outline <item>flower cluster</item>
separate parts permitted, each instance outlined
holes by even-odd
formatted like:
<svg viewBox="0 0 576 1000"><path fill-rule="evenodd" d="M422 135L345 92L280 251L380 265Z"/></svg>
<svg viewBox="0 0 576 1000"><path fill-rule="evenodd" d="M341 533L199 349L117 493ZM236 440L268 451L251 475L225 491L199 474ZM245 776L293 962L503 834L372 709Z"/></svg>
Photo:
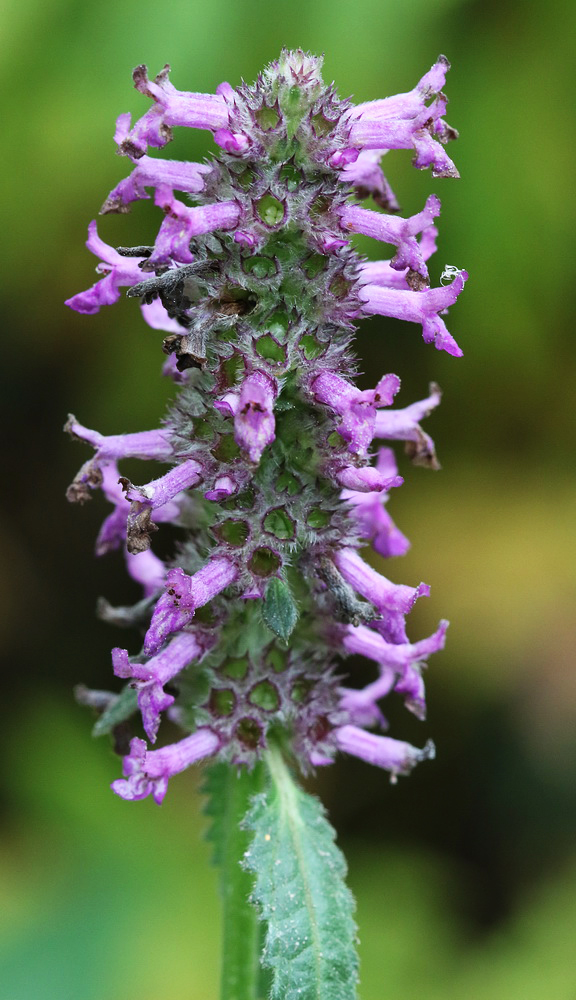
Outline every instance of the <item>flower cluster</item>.
<svg viewBox="0 0 576 1000"><path fill-rule="evenodd" d="M69 500L84 501L100 488L113 508L98 535L97 554L122 547L130 574L144 590L134 609L104 607L105 618L143 631L141 652L113 649L113 672L136 691L135 699L111 696L115 721L139 708L146 737L154 744L163 712L189 732L180 742L153 751L135 737L114 790L125 799L164 798L169 777L202 758L215 757L250 767L273 738L305 769L332 762L338 749L401 775L434 751L431 743L421 750L381 734L386 724L378 702L393 690L420 719L426 713L422 671L430 654L443 647L446 621L428 638L412 643L406 635L406 615L429 588L392 584L358 553L368 541L382 557L404 554L409 544L386 510L387 493L401 484L392 450L374 442L402 441L415 462L437 468L434 445L419 423L441 400L436 385L425 399L401 409L391 408L401 383L395 374L384 374L372 391L358 390L349 348L355 320L378 313L420 324L425 341L458 357L461 352L442 318L464 287L466 272L453 270L451 283L431 288L427 264L435 250L440 202L433 194L419 213L403 219L379 163L386 150L412 148L416 168L431 167L434 177L458 176L444 146L456 133L444 122L446 61L442 56L411 92L354 106L322 83L319 60L301 52L284 52L251 86L222 84L214 95L179 91L168 81L168 66L152 81L143 65L134 71L135 87L153 103L134 125L126 114L119 116L114 140L134 169L107 197L101 212L128 212L133 202L152 196L164 215L154 245L112 249L101 240L92 222L87 246L99 259L99 281L66 304L89 315L118 300L122 286L140 301L145 322L164 333L165 368L180 390L161 429L106 437L70 418L66 429L95 450L68 490ZM167 144L178 125L210 130L220 151L205 163L186 163L148 155ZM342 658L362 654L377 665L377 678L363 690L342 685ZM184 540L168 563L153 553L150 537L164 521L181 527ZM139 486L121 475L117 464L128 458L159 461L169 469ZM389 258L369 263L353 250L353 233L368 235L390 246ZM372 194L378 211L356 204Z"/></svg>

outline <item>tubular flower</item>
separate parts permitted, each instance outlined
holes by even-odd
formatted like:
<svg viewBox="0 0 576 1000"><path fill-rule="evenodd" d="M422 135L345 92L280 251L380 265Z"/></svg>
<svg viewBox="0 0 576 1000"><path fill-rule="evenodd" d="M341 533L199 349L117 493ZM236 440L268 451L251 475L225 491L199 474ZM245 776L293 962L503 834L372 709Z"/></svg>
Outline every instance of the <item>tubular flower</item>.
<svg viewBox="0 0 576 1000"><path fill-rule="evenodd" d="M160 429L130 434L100 434L69 417L68 432L94 450L68 489L69 500L83 502L100 489L112 508L98 536L97 554L122 547L130 576L143 590L132 609L99 604L104 619L142 630L142 649L113 649L113 673L127 683L109 721L100 719L102 732L139 710L147 738L155 743L165 712L187 732L181 741L150 752L141 738L133 738L114 792L127 799L164 798L170 776L208 757L251 768L277 735L303 770L332 762L339 750L388 770L394 779L434 753L430 742L421 750L377 732L386 724L379 703L391 690L401 693L409 710L425 718L423 670L430 655L443 647L447 622L430 637L413 642L407 637L406 616L429 587L393 583L359 553L369 541L379 557L404 555L410 544L387 513L388 491L402 484L391 448L374 448L379 439L402 442L413 462L438 469L433 442L419 424L441 401L435 385L427 398L402 408L393 407L401 380L386 373L372 390L356 387L350 347L356 318L377 314L421 324L425 341L457 357L462 353L441 318L463 290L467 272L450 268L451 284L432 286L428 269L436 249L440 203L433 193L417 214L402 216L379 164L386 151L411 147L416 168L431 166L433 177L458 176L443 146L456 135L444 121L446 61L442 56L410 93L354 106L321 82L321 61L304 53L284 51L251 86L222 84L215 95L176 90L165 68L152 80L142 65L133 72L136 89L153 103L134 124L126 113L118 117L115 140L132 169L107 196L101 213L124 212L150 196L163 214L153 246L110 248L90 223L88 247L99 259L97 284L68 300L69 307L88 315L118 300L122 288L139 300L147 326L164 333L165 372L173 378L178 392ZM210 130L220 150L207 163L188 163L148 154L164 147L178 126ZM354 653L374 663L375 678L363 691L343 682L342 660ZM390 245L389 259L367 262L352 247L356 232ZM149 481L136 486L120 470L125 459L164 463ZM180 542L166 561L155 554L153 534L167 522L178 527ZM372 194L377 211L356 204Z"/></svg>
<svg viewBox="0 0 576 1000"><path fill-rule="evenodd" d="M112 651L113 670L116 676L123 678L132 678L138 693L138 703L142 716L144 729L151 742L155 742L162 712L174 703L174 697L164 692L163 686L179 673L192 661L200 659L205 650L199 633L189 632L180 632L167 644L163 650L143 663L131 661L126 649L116 648Z"/></svg>
<svg viewBox="0 0 576 1000"><path fill-rule="evenodd" d="M373 548L380 555L386 557L404 555L410 547L409 541L395 525L385 507L388 498L385 492L379 491L364 492L352 490L342 490L342 498L352 505L352 512L357 522L361 537L366 541L372 541ZM385 479L394 485L398 473L394 454L391 449L381 448L378 454L376 470Z"/></svg>
<svg viewBox="0 0 576 1000"><path fill-rule="evenodd" d="M361 104L351 109L348 115L350 145L362 149L390 149L411 148L415 150L414 165L420 169L431 166L434 177L458 177L458 171L443 149L443 144L457 137L457 133L440 117L445 113L447 101L441 90L445 83L449 64L444 56L440 56L431 69L410 92Z"/></svg>
<svg viewBox="0 0 576 1000"><path fill-rule="evenodd" d="M343 228L398 246L395 257L389 262L393 270L418 272L427 283L428 273L421 247L415 237L431 227L432 220L440 214L440 203L438 198L433 195L428 198L425 208L418 214L408 219L387 215L351 205L345 206L340 216Z"/></svg>
<svg viewBox="0 0 576 1000"><path fill-rule="evenodd" d="M433 343L437 348L457 357L462 356L462 351L448 331L440 314L456 301L468 277L466 271L460 271L448 286L417 291L390 288L380 285L364 284L358 295L362 302L362 311L367 315L377 314L401 319L422 324L423 338L426 343Z"/></svg>
<svg viewBox="0 0 576 1000"><path fill-rule="evenodd" d="M144 798L151 794L158 805L162 802L167 790L169 778L200 760L214 754L219 745L218 736L208 728L202 728L176 744L164 747L156 751L147 751L145 741L135 738L131 741L130 752L124 759L123 765L124 779L117 779L112 784L112 788L120 797L130 800L136 800Z"/></svg>
<svg viewBox="0 0 576 1000"><path fill-rule="evenodd" d="M67 300L66 304L78 312L86 314L96 314L102 305L111 305L119 300L121 287L134 285L141 279L141 272L137 264L144 258L127 256L105 244L98 235L96 222L92 221L88 228L88 238L86 245L90 251L101 259L101 263L97 267L97 272L105 276L86 291L78 294Z"/></svg>

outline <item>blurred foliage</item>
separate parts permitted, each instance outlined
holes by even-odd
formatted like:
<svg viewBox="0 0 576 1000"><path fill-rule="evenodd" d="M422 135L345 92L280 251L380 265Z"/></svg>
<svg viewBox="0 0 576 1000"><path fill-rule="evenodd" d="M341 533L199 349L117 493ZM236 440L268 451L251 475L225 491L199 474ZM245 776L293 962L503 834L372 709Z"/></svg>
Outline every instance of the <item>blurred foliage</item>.
<svg viewBox="0 0 576 1000"><path fill-rule="evenodd" d="M257 0L173 0L169 7L145 0L78 4L69 0L4 0L0 28L4 100L4 272L1 389L5 487L0 500L0 641L6 661L1 718L4 822L0 839L0 993L11 1000L120 1000L216 996L218 965L218 901L199 812L198 775L181 775L160 811L149 801L130 806L112 797L107 785L120 769L103 742L90 742L88 713L70 705L72 684L110 685L109 647L131 639L92 620L96 595L126 603L136 595L118 556L95 562L90 551L104 508L96 501L80 511L66 506L61 493L86 453L59 434L68 409L105 433L155 427L171 388L159 379L159 335L143 326L136 305L125 300L89 319L64 309L61 300L92 283L95 260L82 247L88 222L128 166L114 156L113 122L122 110L141 114L148 103L131 89L130 69L142 61L154 72L170 60L176 87L210 92L222 80L252 79L283 45L325 52L325 76L360 101L411 88L442 50L451 58L449 120L462 134L452 152L462 174L461 182L433 181L427 172L411 171L406 151L388 155L385 169L406 213L417 212L431 190L442 197L439 250L431 272L436 283L446 262L469 269L471 278L448 323L466 356L459 362L422 345L418 328L375 319L363 325L357 345L367 386L388 370L402 376L401 406L424 395L429 380L439 381L446 397L426 426L437 442L444 471L435 476L401 463L406 483L390 500L390 511L414 545L409 555L386 571L396 580L432 583L434 596L412 614L411 635L421 637L444 615L453 621L446 652L434 659L428 676L430 720L422 726L393 701L389 713L392 733L420 744L433 735L439 758L391 790L383 774L348 759L325 771L318 783L350 861L362 939L363 1000L443 1000L507 998L573 1000L576 986L572 940L576 919L575 682L574 469L573 232L572 171L576 146L568 76L576 10L568 1L388 0L268 2ZM109 244L147 243L159 222L150 203L139 203L129 216L101 219L100 231ZM180 131L168 155L197 159L213 146L209 134ZM380 248L365 241L361 250L376 257Z"/></svg>

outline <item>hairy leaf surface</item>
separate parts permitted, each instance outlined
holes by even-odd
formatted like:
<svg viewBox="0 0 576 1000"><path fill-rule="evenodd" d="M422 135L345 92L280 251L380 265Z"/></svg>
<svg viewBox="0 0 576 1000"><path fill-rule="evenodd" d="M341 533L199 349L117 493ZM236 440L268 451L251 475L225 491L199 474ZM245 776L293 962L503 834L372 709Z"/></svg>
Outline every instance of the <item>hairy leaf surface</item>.
<svg viewBox="0 0 576 1000"><path fill-rule="evenodd" d="M136 711L138 706L137 702L138 692L128 684L124 687L122 691L110 704L94 724L92 732L93 736L98 737L109 733L119 724L132 716Z"/></svg>
<svg viewBox="0 0 576 1000"><path fill-rule="evenodd" d="M355 1000L357 979L356 931L353 917L354 900L344 882L346 863L334 840L334 832L319 801L297 787L279 754L271 753L269 763L272 780L268 790L257 797L244 824L254 832L254 839L245 856L245 866L257 875L253 895L267 928L262 961L273 970L272 1000Z"/></svg>
<svg viewBox="0 0 576 1000"><path fill-rule="evenodd" d="M268 583L263 608L263 614L265 622L274 633L287 642L298 620L298 611L295 604L288 586L284 581L275 578Z"/></svg>

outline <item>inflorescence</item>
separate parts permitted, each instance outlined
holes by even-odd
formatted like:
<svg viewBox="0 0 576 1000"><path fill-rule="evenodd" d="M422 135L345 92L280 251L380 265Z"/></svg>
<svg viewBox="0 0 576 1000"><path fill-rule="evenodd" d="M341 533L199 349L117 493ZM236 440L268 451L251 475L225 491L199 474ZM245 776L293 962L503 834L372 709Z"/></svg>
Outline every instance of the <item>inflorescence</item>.
<svg viewBox="0 0 576 1000"><path fill-rule="evenodd" d="M356 319L376 314L421 324L424 340L458 357L461 352L441 317L462 291L467 273L450 268L450 283L431 289L426 262L435 251L440 201L432 194L418 214L403 219L379 161L388 149L414 149L414 166L432 169L433 177L459 176L444 147L457 134L444 122L446 59L442 56L411 92L354 106L321 82L321 60L299 51L282 53L251 86L222 84L214 95L179 91L169 82L167 66L151 81L143 65L134 70L135 87L154 103L133 126L129 113L118 117L115 141L134 169L107 197L101 213L126 212L151 189L164 215L154 246L113 249L102 241L92 221L87 246L99 259L100 281L66 303L78 312L92 314L118 300L123 286L140 302L145 322L166 334L164 370L180 388L161 429L106 437L69 418L67 431L95 449L68 489L69 500L84 502L99 488L112 506L97 538L97 555L123 547L129 573L144 591L134 608L100 607L105 620L143 630L143 647L134 655L119 647L112 652L114 674L128 683L121 695L83 697L120 720L140 709L145 735L154 744L164 711L188 733L180 742L149 751L145 740L133 737L114 791L126 799L164 798L169 778L203 757L251 767L272 739L304 770L332 762L338 749L401 775L435 752L430 742L421 750L380 733L387 726L378 703L391 691L402 693L407 708L423 719L425 699L422 670L429 655L443 647L447 621L428 638L410 643L404 618L429 587L393 584L369 565L358 551L370 541L380 557L402 555L410 545L385 510L388 491L402 484L391 448L374 448L374 441L402 441L415 463L437 468L433 442L419 424L441 400L435 385L426 398L402 409L390 409L401 383L395 374L385 374L372 391L356 389L350 347ZM211 130L220 152L202 164L148 156L149 147L164 148L177 125ZM374 662L377 678L362 690L344 685L342 660L354 653ZM121 476L117 462L130 458L160 461L169 470L142 486ZM166 521L180 528L182 540L172 559L163 562L151 548L151 535ZM356 232L392 245L392 259L367 263L350 244ZM383 212L356 204L371 196Z"/></svg>

